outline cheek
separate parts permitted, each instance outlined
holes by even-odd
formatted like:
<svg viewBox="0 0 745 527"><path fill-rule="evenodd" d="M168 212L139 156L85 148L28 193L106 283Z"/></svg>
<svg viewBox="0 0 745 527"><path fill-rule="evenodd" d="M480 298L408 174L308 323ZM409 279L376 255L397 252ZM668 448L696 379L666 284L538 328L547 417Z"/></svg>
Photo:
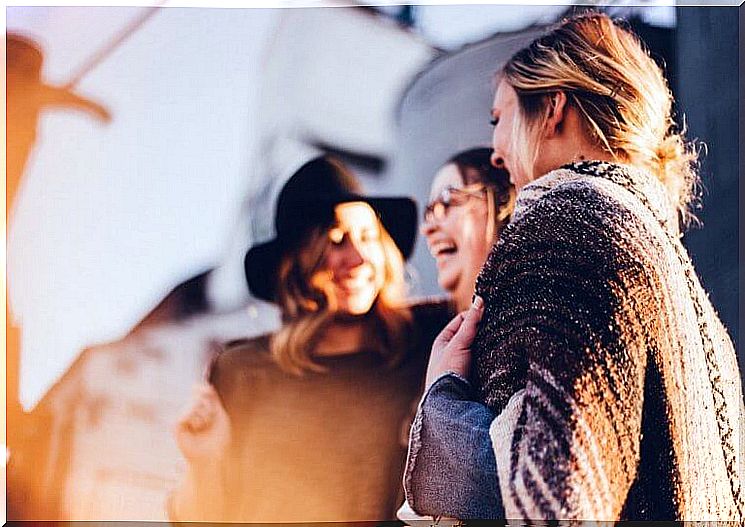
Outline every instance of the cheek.
<svg viewBox="0 0 745 527"><path fill-rule="evenodd" d="M333 272L338 270L339 266L339 260L338 255L335 254L333 250L331 250L326 252L326 253L322 258L318 268L321 271L328 271Z"/></svg>
<svg viewBox="0 0 745 527"><path fill-rule="evenodd" d="M486 255L489 249L486 237L486 225L488 220L485 214L474 213L469 215L464 220L462 229L463 235L462 251L471 265L480 262Z"/></svg>
<svg viewBox="0 0 745 527"><path fill-rule="evenodd" d="M454 239L457 243L459 238L463 235L464 227L463 217L458 209L450 209L450 210L446 217L438 223L438 229L448 237Z"/></svg>
<svg viewBox="0 0 745 527"><path fill-rule="evenodd" d="M385 252L381 246L380 250L375 251L375 254L371 256L370 262L374 269L376 277L375 282L382 285L385 280L385 267L386 257Z"/></svg>
<svg viewBox="0 0 745 527"><path fill-rule="evenodd" d="M459 266L464 259L470 259L471 254L478 242L483 236L483 229L485 224L480 214L473 211L468 211L461 208L450 211L452 212L441 224L442 230L456 243L460 257L457 261Z"/></svg>
<svg viewBox="0 0 745 527"><path fill-rule="evenodd" d="M509 152L509 146L508 135L502 122L501 122L495 127L492 140L492 145L497 155L504 158L508 156Z"/></svg>

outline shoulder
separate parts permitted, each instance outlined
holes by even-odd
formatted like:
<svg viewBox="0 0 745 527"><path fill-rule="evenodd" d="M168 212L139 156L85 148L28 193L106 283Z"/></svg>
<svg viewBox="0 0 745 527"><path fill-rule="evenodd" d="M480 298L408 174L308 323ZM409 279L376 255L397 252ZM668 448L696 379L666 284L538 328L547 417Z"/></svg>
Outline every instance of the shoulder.
<svg viewBox="0 0 745 527"><path fill-rule="evenodd" d="M244 377L247 373L275 367L275 365L270 353L270 344L271 334L266 334L254 338L231 341L224 344L221 349L214 357L210 366L209 375L209 381L218 388L236 382L239 378Z"/></svg>
<svg viewBox="0 0 745 527"><path fill-rule="evenodd" d="M219 361L234 363L250 363L264 360L269 356L270 342L272 334L265 334L259 336L246 339L242 339L230 341L224 344L217 356Z"/></svg>
<svg viewBox="0 0 745 527"><path fill-rule="evenodd" d="M613 213L619 204L619 197L622 189L605 183L601 178L579 173L569 169L558 169L528 185L522 190L518 199L516 214L516 220L527 219L533 217L538 213L542 216L550 217L556 215L562 222L571 222L586 216L604 217L609 213ZM573 211L574 215L563 213ZM583 212L579 216L576 212Z"/></svg>
<svg viewBox="0 0 745 527"><path fill-rule="evenodd" d="M424 349L428 351L433 341L439 333L455 314L454 306L447 298L439 297L430 297L412 302L408 307L412 315L412 335L414 335L413 346L418 352Z"/></svg>
<svg viewBox="0 0 745 527"><path fill-rule="evenodd" d="M455 314L455 310L450 300L445 297L426 297L428 298L418 299L413 301L407 306L411 313L414 323L418 326L436 326L441 329Z"/></svg>
<svg viewBox="0 0 745 527"><path fill-rule="evenodd" d="M523 220L562 225L572 224L585 225L591 224L600 225L609 232L628 230L631 225L643 235L653 235L678 234L677 210L664 186L655 176L637 167L600 161L588 161L562 167L547 174L523 188L518 197L513 223L520 224Z"/></svg>
<svg viewBox="0 0 745 527"><path fill-rule="evenodd" d="M503 306L540 300L543 306L548 298L576 303L579 297L590 299L602 294L608 295L612 284L636 280L647 263L653 263L658 257L653 239L661 229L654 218L632 209L634 200L622 186L608 178L580 173L570 169L558 169L526 186L521 192L516 218L504 230L501 238L489 255L477 281L477 292L491 296Z"/></svg>
<svg viewBox="0 0 745 527"><path fill-rule="evenodd" d="M606 265L631 257L645 245L631 242L653 237L660 230L659 225L650 214L638 205L638 201L615 182L600 177L578 173L569 169L560 169L545 176L528 185L521 191L513 220L505 229L490 258L510 265L517 259L522 266L535 267L550 263L552 267L565 263L573 266L579 259L587 265L594 261Z"/></svg>

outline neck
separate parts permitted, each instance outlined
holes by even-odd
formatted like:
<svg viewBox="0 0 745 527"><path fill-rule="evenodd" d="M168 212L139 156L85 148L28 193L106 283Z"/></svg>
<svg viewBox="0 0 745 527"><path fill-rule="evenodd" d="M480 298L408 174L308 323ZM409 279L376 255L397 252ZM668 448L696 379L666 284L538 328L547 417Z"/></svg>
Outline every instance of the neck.
<svg viewBox="0 0 745 527"><path fill-rule="evenodd" d="M566 111L565 117L562 123L550 137L545 138L538 147L539 154L533 171L534 177L539 177L562 166L576 162L594 160L607 161L611 162L616 160L612 154L598 144L596 140L588 135L582 120L576 110L570 106Z"/></svg>
<svg viewBox="0 0 745 527"><path fill-rule="evenodd" d="M314 351L317 355L322 356L344 355L357 353L362 349L365 344L366 328L366 317L360 316L355 317L338 317L331 321L324 331L323 335L316 346Z"/></svg>
<svg viewBox="0 0 745 527"><path fill-rule="evenodd" d="M453 300L455 307L458 312L468 309L471 303L474 292L475 284L471 283L469 287L458 288L453 294Z"/></svg>
<svg viewBox="0 0 745 527"><path fill-rule="evenodd" d="M587 148L576 152L571 158L565 160L560 166L573 163L585 161L605 161L612 162L616 161L613 155L604 150L596 148Z"/></svg>

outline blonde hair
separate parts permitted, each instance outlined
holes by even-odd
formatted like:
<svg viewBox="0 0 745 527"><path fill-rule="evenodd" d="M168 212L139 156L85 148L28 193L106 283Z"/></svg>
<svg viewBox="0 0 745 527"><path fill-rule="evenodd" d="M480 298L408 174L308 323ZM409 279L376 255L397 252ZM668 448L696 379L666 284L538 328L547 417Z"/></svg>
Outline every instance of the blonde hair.
<svg viewBox="0 0 745 527"><path fill-rule="evenodd" d="M277 301L282 313L283 325L270 339L270 350L274 359L283 370L301 376L305 371L326 372L325 368L315 361L313 354L315 348L322 338L325 329L334 318L336 309L333 296L318 285L313 283L313 277L319 269L329 242L328 229L316 226L310 233L302 247L285 255L281 261L277 276ZM385 270L384 283L367 319L369 340L365 341L385 359L388 365L392 367L398 364L407 350L409 343L408 335L411 322L411 312L403 305L405 297L404 264L403 258L394 241L380 223L381 241L385 256Z"/></svg>
<svg viewBox="0 0 745 527"><path fill-rule="evenodd" d="M693 217L690 208L698 179L696 172L697 153L693 145L684 139L684 128L677 129L672 116L673 97L662 72L638 38L630 31L620 26L605 14L589 13L569 19L513 56L503 68L503 79L517 92L521 116L513 122L512 144L517 160L526 174L531 174L537 152L537 138L548 118L552 95L560 91L566 94L568 103L578 110L589 136L619 162L638 166L651 172L664 184L685 226Z"/></svg>

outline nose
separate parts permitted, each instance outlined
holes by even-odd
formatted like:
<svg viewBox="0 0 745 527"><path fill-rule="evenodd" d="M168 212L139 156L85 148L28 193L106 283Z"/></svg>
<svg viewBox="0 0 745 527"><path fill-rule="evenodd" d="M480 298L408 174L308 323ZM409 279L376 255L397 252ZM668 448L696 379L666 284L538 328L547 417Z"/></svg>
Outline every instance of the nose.
<svg viewBox="0 0 745 527"><path fill-rule="evenodd" d="M493 167L498 168L504 168L504 159L500 156L498 155L496 151L493 151L490 158L491 163Z"/></svg>
<svg viewBox="0 0 745 527"><path fill-rule="evenodd" d="M424 219L420 227L420 232L424 237L428 236L432 234L437 230L438 226L437 222L432 218L428 219Z"/></svg>
<svg viewBox="0 0 745 527"><path fill-rule="evenodd" d="M354 268L364 264L366 260L359 248L351 239L348 238L344 245L343 260L347 268Z"/></svg>

